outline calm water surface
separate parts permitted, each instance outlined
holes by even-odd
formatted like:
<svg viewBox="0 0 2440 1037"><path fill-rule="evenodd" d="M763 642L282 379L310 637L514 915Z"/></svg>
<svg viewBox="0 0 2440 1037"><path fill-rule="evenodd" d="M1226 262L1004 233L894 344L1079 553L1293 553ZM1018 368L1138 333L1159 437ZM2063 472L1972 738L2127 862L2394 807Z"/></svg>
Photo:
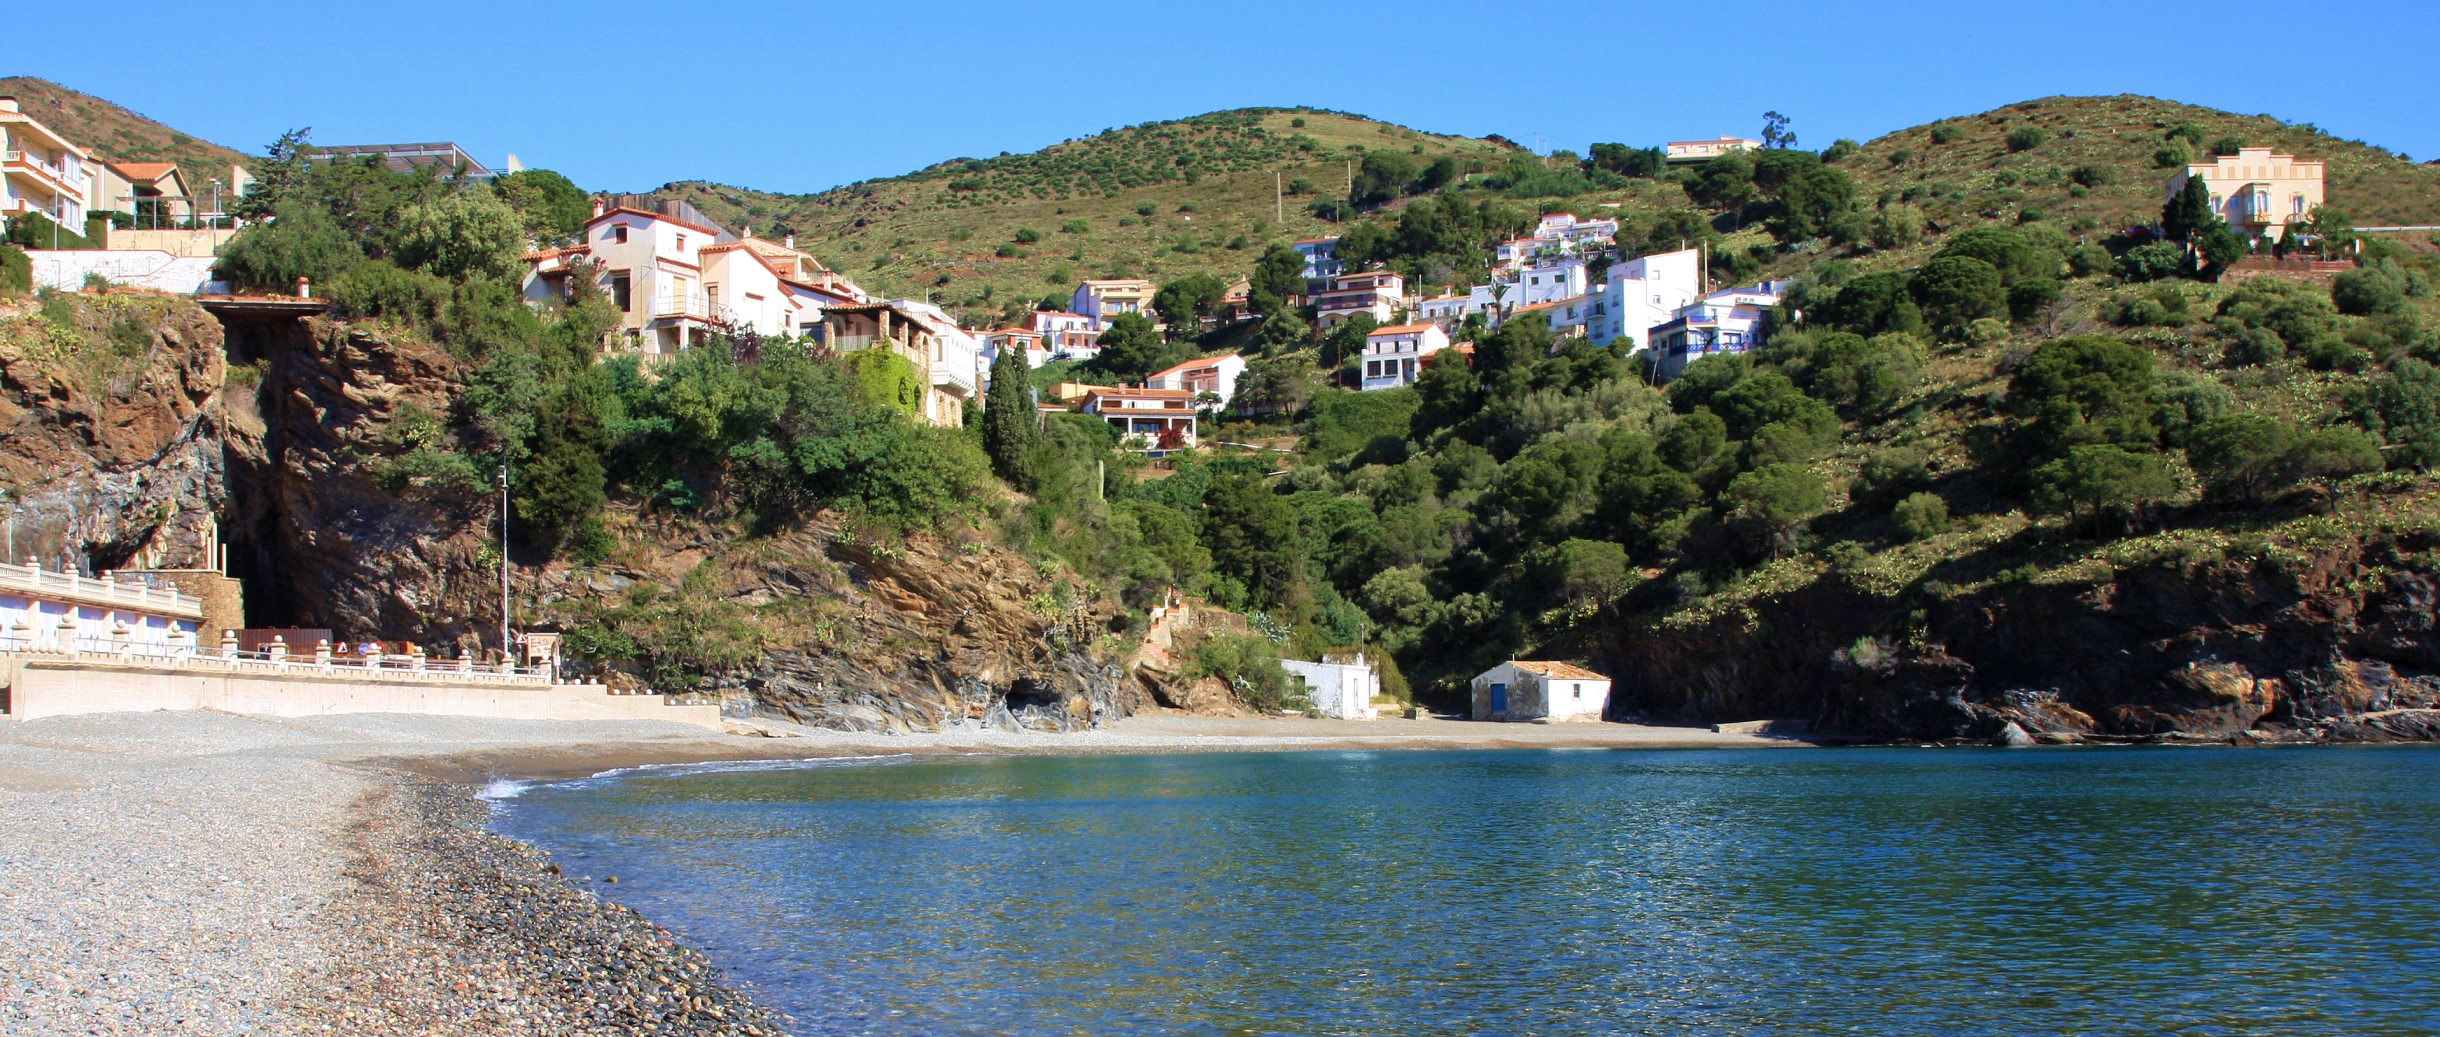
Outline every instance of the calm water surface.
<svg viewBox="0 0 2440 1037"><path fill-rule="evenodd" d="M1597 751L1372 752L952 759L636 774L531 789L502 807L500 828L558 853L571 874L621 878L603 889L702 947L810 1034L2434 1034L2440 1023L2440 751L2256 751L2124 748L2079 750Z"/></svg>

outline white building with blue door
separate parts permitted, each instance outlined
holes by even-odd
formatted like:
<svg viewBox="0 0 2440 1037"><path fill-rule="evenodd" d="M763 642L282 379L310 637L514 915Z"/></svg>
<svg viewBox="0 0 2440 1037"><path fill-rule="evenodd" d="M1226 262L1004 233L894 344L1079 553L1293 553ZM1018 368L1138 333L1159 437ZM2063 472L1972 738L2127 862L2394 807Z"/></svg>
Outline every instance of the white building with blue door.
<svg viewBox="0 0 2440 1037"><path fill-rule="evenodd" d="M1609 677L1563 662L1511 660L1489 669L1472 680L1471 718L1480 721L1600 721L1612 686Z"/></svg>

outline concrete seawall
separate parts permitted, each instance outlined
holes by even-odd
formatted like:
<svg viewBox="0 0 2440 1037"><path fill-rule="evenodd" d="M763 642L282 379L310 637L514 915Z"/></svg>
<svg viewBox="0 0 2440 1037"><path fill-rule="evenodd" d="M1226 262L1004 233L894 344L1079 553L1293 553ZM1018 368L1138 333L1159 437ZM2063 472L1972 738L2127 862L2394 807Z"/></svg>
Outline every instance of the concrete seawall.
<svg viewBox="0 0 2440 1037"><path fill-rule="evenodd" d="M605 686L553 684L540 680L459 679L447 671L417 671L413 679L348 673L346 668L296 665L287 673L260 673L215 664L217 660L185 660L176 664L114 663L9 655L1 665L9 677L8 718L17 721L83 713L200 710L289 717L349 713L402 713L520 719L581 720L647 720L687 723L718 732L722 726L716 705L679 705L658 694L611 694Z"/></svg>

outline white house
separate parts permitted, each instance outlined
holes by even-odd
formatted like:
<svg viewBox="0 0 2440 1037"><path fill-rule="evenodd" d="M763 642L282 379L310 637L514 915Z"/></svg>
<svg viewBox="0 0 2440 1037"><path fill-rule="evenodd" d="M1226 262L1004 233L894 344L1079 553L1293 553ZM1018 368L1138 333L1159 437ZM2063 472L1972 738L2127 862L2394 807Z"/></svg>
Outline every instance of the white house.
<svg viewBox="0 0 2440 1037"><path fill-rule="evenodd" d="M619 330L629 349L656 355L673 354L723 330L704 289L703 247L737 241L736 236L712 223L684 201L659 201L650 208L640 207L644 200L629 198L638 204L609 205L598 199L582 245L544 250L525 257L529 265L524 294L530 302L567 294L565 280L577 260L593 262L596 281L623 315Z"/></svg>
<svg viewBox="0 0 2440 1037"><path fill-rule="evenodd" d="M1098 332L1093 318L1082 314L1063 311L1037 311L1032 314L1030 328L1043 336L1043 346L1052 360L1089 360L1099 355Z"/></svg>
<svg viewBox="0 0 2440 1037"><path fill-rule="evenodd" d="M1157 287L1150 280L1131 279L1094 279L1081 282L1072 296L1071 305L1072 312L1089 318L1091 330L1098 332L1106 328L1111 320L1123 313L1149 314Z"/></svg>
<svg viewBox="0 0 2440 1037"><path fill-rule="evenodd" d="M1649 347L1648 330L1671 319L1678 309L1693 302L1700 294L1700 250L1689 249L1644 256L1610 266L1602 306L1602 320L1587 337L1604 346L1622 337L1631 341L1628 353Z"/></svg>
<svg viewBox="0 0 2440 1037"><path fill-rule="evenodd" d="M1338 276L1342 271L1342 266L1336 255L1337 236L1299 240L1291 246L1305 259L1306 264L1303 276L1308 279L1318 279Z"/></svg>
<svg viewBox="0 0 2440 1037"><path fill-rule="evenodd" d="M1790 282L1776 281L1753 286L1727 289L1712 293L1678 310L1670 320L1648 330L1650 347L1659 353L1655 377L1664 382L1674 379L1694 360L1711 353L1742 353L1766 344L1772 314Z"/></svg>
<svg viewBox="0 0 2440 1037"><path fill-rule="evenodd" d="M1555 721L1600 721L1609 696L1611 681L1606 676L1563 662L1510 660L1473 678L1471 718L1475 720L1502 721L1550 720Z"/></svg>
<svg viewBox="0 0 2440 1037"><path fill-rule="evenodd" d="M1208 392L1218 397L1216 407L1225 409L1233 398L1237 381L1248 365L1241 355L1232 353L1217 357L1200 358L1182 363L1148 376L1144 384L1146 388L1185 390L1197 397Z"/></svg>
<svg viewBox="0 0 2440 1037"><path fill-rule="evenodd" d="M935 393L943 396L945 405L954 405L960 418L965 401L980 401L986 368L981 337L962 327L941 308L928 302L913 300L894 300L891 304L901 312L922 323L930 335L930 361L927 367L930 382Z"/></svg>
<svg viewBox="0 0 2440 1037"><path fill-rule="evenodd" d="M1450 347L1450 340L1442 327L1432 323L1417 323L1377 328L1368 334L1363 353L1363 390L1387 389L1414 384L1424 365L1423 359Z"/></svg>
<svg viewBox="0 0 2440 1037"><path fill-rule="evenodd" d="M1308 700L1314 710L1325 717L1339 719L1377 719L1380 713L1371 703L1381 692L1381 683L1375 666L1360 653L1326 653L1322 662L1281 659L1281 667L1306 685Z"/></svg>
<svg viewBox="0 0 2440 1037"><path fill-rule="evenodd" d="M1445 294L1438 297L1416 301L1414 315L1416 319L1440 325L1445 329L1463 321L1466 316L1478 310L1470 295Z"/></svg>
<svg viewBox="0 0 2440 1037"><path fill-rule="evenodd" d="M1050 352L1044 345L1044 336L1039 332L1019 328L1001 327L989 330L982 335L984 364L986 373L1004 351L1017 350L1022 352L1030 369L1040 367L1049 361Z"/></svg>
<svg viewBox="0 0 2440 1037"><path fill-rule="evenodd" d="M1762 148L1764 142L1738 137L1725 135L1714 140L1672 141L1665 144L1665 162L1670 164L1703 162L1734 151L1750 151Z"/></svg>

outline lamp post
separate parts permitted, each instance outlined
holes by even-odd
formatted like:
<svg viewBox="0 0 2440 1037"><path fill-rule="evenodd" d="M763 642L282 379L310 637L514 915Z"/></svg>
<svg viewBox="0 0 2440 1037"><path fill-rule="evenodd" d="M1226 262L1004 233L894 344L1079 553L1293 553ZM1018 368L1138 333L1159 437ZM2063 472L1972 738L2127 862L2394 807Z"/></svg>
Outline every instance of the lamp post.
<svg viewBox="0 0 2440 1037"><path fill-rule="evenodd" d="M499 470L499 482L502 504L501 527L501 583L503 610L501 620L502 647L504 664L513 666L511 627L509 538L509 467L504 461Z"/></svg>

